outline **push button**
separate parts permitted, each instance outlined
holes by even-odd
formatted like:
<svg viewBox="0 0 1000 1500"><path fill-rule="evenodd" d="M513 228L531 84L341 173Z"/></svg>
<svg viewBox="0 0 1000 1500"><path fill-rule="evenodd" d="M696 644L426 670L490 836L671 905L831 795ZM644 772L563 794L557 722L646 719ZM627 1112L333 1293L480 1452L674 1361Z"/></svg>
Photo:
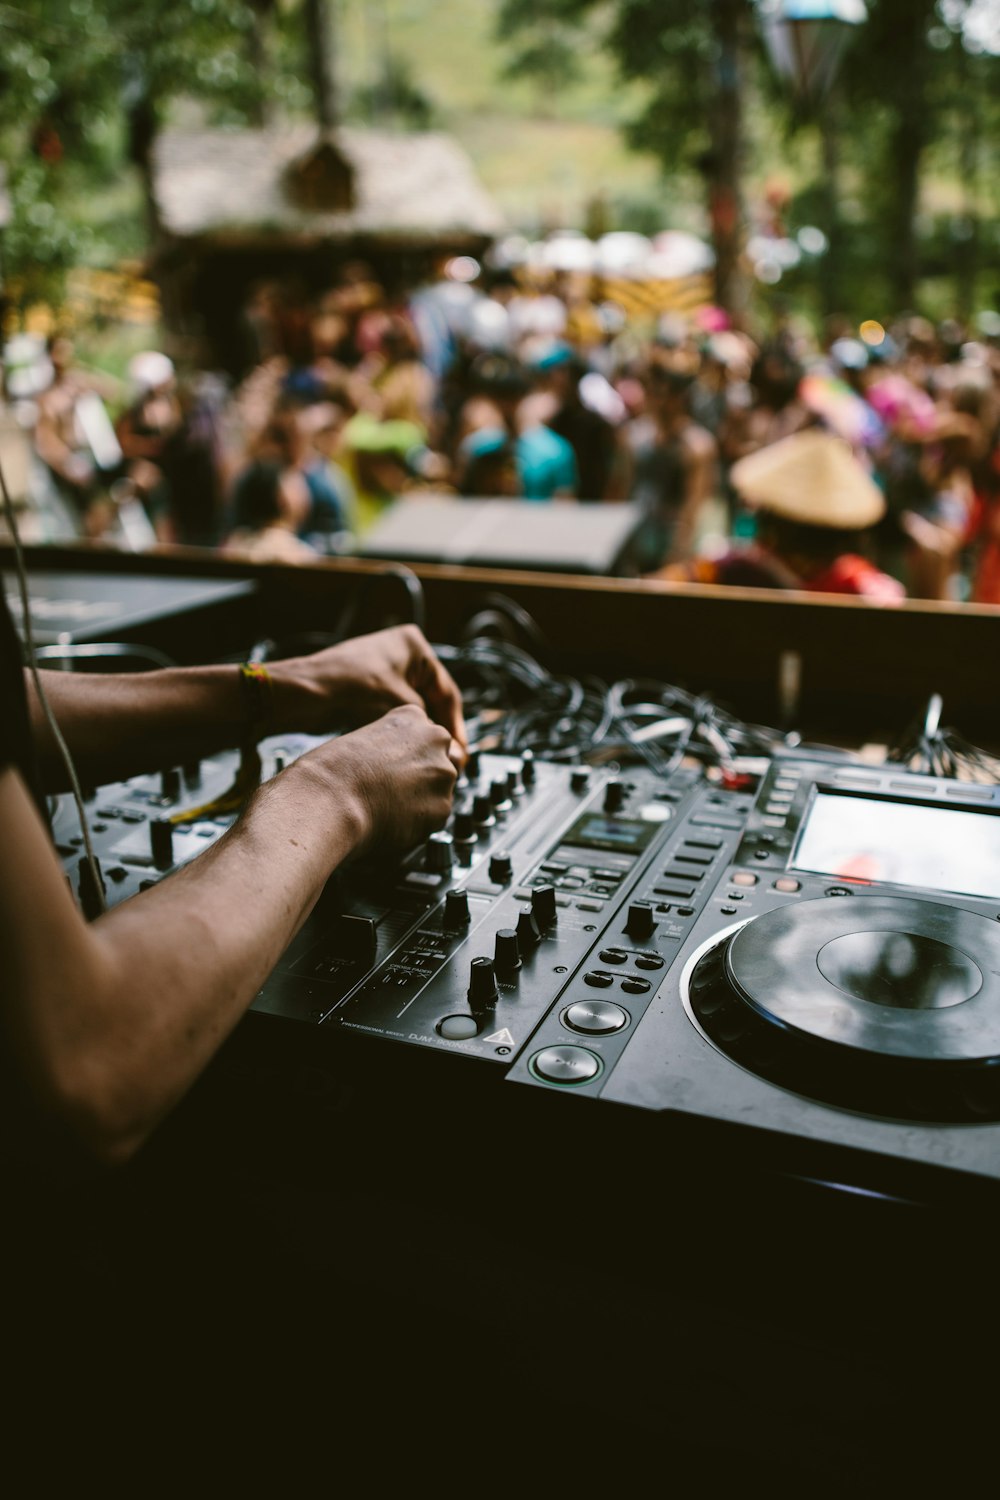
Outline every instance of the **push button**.
<svg viewBox="0 0 1000 1500"><path fill-rule="evenodd" d="M474 1017L467 1015L456 1014L444 1018L438 1023L437 1028L439 1035L448 1040L465 1040L473 1038L478 1034L479 1028L478 1024Z"/></svg>
<svg viewBox="0 0 1000 1500"><path fill-rule="evenodd" d="M613 982L613 976L599 971L591 971L584 975L584 981L588 986L596 988L607 988L611 986Z"/></svg>
<svg viewBox="0 0 1000 1500"><path fill-rule="evenodd" d="M531 1059L530 1067L537 1077L551 1083L572 1086L592 1081L601 1071L601 1063L597 1056L581 1047L565 1044L545 1048Z"/></svg>
<svg viewBox="0 0 1000 1500"><path fill-rule="evenodd" d="M628 1013L621 1007L611 1002L594 1002L576 1002L564 1012L562 1019L565 1025L571 1029L581 1032L595 1034L608 1034L619 1030L628 1024L629 1018Z"/></svg>

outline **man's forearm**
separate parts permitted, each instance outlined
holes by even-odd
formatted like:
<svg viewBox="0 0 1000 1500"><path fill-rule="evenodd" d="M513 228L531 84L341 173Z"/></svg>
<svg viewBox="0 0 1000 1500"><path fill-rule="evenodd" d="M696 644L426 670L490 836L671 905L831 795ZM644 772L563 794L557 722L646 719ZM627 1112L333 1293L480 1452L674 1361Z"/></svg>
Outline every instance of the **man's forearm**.
<svg viewBox="0 0 1000 1500"><path fill-rule="evenodd" d="M99 1159L114 1161L129 1157L189 1086L242 1015L312 907L328 875L362 843L368 831L366 808L352 773L350 752L329 751L321 761L299 762L259 791L239 822L212 848L154 888L112 909L88 927L75 908L31 801L13 770L0 773L0 824L20 854L17 866L0 867L0 934L6 962L7 1040L46 1115L65 1124Z"/></svg>
<svg viewBox="0 0 1000 1500"><path fill-rule="evenodd" d="M224 665L113 675L84 673L42 672L43 688L83 781L95 786L145 771L163 769L241 742L250 727L250 716L236 666ZM26 674L33 731L44 784L49 791L65 789L67 782L62 762L30 676Z"/></svg>

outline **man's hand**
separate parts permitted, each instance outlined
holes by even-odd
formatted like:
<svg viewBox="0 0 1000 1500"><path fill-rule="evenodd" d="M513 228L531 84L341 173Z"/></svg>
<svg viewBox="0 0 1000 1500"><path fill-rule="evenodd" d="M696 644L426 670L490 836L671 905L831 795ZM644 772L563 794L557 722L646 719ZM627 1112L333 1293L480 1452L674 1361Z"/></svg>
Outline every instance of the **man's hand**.
<svg viewBox="0 0 1000 1500"><path fill-rule="evenodd" d="M458 769L454 740L448 728L431 722L423 708L412 704L394 707L368 725L335 738L300 757L296 767L314 769L323 779L324 787L358 818L358 848L408 849L445 824L450 813Z"/></svg>
<svg viewBox="0 0 1000 1500"><path fill-rule="evenodd" d="M468 743L459 689L417 626L407 625L357 637L311 655L268 664L273 684L276 718L281 729L321 733L346 719L353 724L367 724L399 705L416 705L452 736L458 765L464 764Z"/></svg>

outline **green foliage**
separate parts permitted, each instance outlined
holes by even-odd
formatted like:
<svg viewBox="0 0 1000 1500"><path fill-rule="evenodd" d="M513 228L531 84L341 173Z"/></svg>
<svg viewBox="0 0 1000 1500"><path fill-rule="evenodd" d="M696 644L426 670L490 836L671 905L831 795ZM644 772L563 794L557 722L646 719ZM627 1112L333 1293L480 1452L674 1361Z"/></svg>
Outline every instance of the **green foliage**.
<svg viewBox="0 0 1000 1500"><path fill-rule="evenodd" d="M348 105L348 112L368 122L419 131L432 128L438 121L438 111L430 95L418 84L412 64L405 58L391 52L385 58L380 78L375 82L355 90Z"/></svg>

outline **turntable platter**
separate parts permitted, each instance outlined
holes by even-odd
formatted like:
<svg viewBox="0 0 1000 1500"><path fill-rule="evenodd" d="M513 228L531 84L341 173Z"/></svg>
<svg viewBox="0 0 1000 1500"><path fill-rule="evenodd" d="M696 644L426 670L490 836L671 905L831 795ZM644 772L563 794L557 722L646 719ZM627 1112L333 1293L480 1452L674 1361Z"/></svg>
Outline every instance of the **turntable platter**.
<svg viewBox="0 0 1000 1500"><path fill-rule="evenodd" d="M690 1012L712 1043L746 1068L793 1091L841 1107L898 1119L957 1121L1000 1119L1000 923L966 910L931 901L860 894L851 900L818 899L780 907L751 920L705 952L690 974L687 997Z"/></svg>

